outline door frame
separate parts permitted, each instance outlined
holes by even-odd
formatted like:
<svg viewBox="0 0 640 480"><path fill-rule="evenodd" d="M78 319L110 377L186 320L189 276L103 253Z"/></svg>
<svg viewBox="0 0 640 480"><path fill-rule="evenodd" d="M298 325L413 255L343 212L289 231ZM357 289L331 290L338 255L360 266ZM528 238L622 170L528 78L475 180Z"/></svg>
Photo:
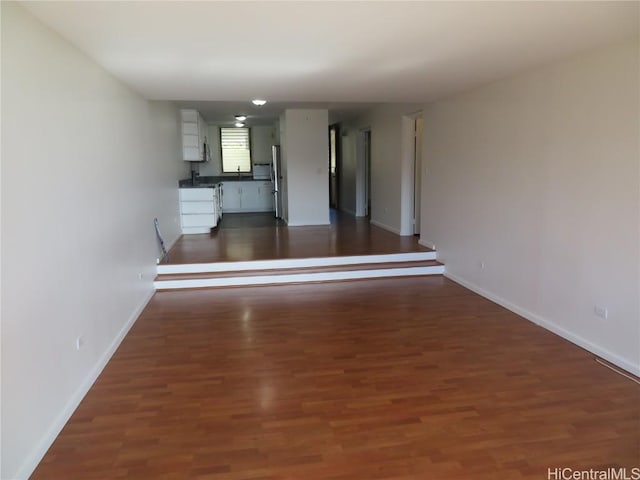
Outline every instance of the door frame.
<svg viewBox="0 0 640 480"><path fill-rule="evenodd" d="M329 125L328 135L329 145L329 163L328 167L329 177L329 207L338 210L340 209L340 194L341 174L340 176L341 168L341 158L342 154L341 149L341 135L340 124L337 123ZM335 133L335 162L336 160L335 169L335 182L332 182L331 161L331 135L332 129ZM332 193L335 200L335 204L332 203Z"/></svg>
<svg viewBox="0 0 640 480"><path fill-rule="evenodd" d="M400 235L405 236L410 236L416 234L414 218L416 213L415 208L416 201L416 197L421 194L416 185L416 178L421 179L421 166L422 162L416 162L416 119L423 116L422 110L402 116L401 135L401 208Z"/></svg>
<svg viewBox="0 0 640 480"><path fill-rule="evenodd" d="M360 128L357 134L356 155L356 208L355 217L372 217L368 207L371 199L371 188L372 166L371 156L372 151L371 144L371 138L372 136L370 127Z"/></svg>
<svg viewBox="0 0 640 480"><path fill-rule="evenodd" d="M424 118L422 112L415 117L415 131L414 154L414 180L413 184L414 186L413 221L414 227L413 231L414 235L419 235L421 227L422 180L423 164L423 144L422 146L424 131Z"/></svg>

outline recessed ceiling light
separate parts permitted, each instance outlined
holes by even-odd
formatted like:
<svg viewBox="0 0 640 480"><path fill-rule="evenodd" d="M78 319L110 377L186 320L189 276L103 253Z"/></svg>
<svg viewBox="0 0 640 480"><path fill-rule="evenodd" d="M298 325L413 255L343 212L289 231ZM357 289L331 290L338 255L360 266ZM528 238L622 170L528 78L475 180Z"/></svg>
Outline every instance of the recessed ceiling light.
<svg viewBox="0 0 640 480"><path fill-rule="evenodd" d="M235 118L237 121L242 122L247 119L247 116L245 115L236 115Z"/></svg>
<svg viewBox="0 0 640 480"><path fill-rule="evenodd" d="M241 122L236 122L235 125L236 127L241 128L239 127L244 127L245 124Z"/></svg>
<svg viewBox="0 0 640 480"><path fill-rule="evenodd" d="M266 100L259 99L255 99L251 101L253 102L252 103L257 106L262 106L266 104L267 103Z"/></svg>

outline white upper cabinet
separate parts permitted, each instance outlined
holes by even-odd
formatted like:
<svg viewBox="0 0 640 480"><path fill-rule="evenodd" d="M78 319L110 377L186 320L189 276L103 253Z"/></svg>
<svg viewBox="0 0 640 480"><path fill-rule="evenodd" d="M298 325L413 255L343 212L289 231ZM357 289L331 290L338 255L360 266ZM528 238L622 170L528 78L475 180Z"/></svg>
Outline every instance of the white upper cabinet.
<svg viewBox="0 0 640 480"><path fill-rule="evenodd" d="M195 110L181 110L181 128L182 140L183 160L197 162L210 161L210 143L207 137L208 133L208 127L201 115Z"/></svg>

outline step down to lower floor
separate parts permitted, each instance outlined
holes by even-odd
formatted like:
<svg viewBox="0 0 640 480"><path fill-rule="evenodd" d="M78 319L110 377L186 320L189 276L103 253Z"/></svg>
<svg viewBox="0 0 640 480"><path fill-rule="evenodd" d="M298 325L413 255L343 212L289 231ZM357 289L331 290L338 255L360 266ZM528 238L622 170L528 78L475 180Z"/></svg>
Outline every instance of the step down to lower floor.
<svg viewBox="0 0 640 480"><path fill-rule="evenodd" d="M224 262L224 268L219 264L167 265L159 266L155 286L159 290L261 285L271 285L291 283L320 282L359 279L390 277L431 275L444 273L444 265L434 260L435 252L417 252L413 254L367 255L355 257L334 257L310 259L287 259L263 261L237 262Z"/></svg>

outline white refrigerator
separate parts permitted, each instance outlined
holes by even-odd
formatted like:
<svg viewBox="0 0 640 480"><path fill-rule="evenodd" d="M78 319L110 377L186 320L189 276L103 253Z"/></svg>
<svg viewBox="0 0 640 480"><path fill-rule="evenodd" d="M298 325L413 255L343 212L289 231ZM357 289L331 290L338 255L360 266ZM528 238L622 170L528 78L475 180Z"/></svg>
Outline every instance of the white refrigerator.
<svg viewBox="0 0 640 480"><path fill-rule="evenodd" d="M275 218L282 218L282 181L281 164L280 145L272 145L272 152L271 179L273 184L273 188L275 212Z"/></svg>

